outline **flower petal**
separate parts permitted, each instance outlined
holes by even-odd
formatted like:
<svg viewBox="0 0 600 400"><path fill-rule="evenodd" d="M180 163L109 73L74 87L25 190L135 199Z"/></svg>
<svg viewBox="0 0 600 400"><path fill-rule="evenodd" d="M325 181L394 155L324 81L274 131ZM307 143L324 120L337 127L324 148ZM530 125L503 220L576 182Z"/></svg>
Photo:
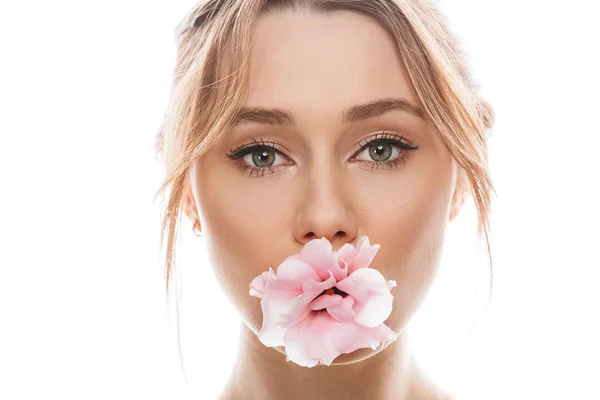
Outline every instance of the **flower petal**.
<svg viewBox="0 0 600 400"><path fill-rule="evenodd" d="M260 341L268 347L283 346L283 336L285 329L277 324L280 314L287 311L289 306L287 302L301 294L296 291L270 290L265 293L261 301L261 306L263 317L262 326L258 336Z"/></svg>
<svg viewBox="0 0 600 400"><path fill-rule="evenodd" d="M375 327L384 322L391 315L393 297L388 287L388 283L380 272L371 268L363 268L357 270L345 279L337 283L336 287L345 292L354 298L356 302L354 306L355 317L354 321L367 327Z"/></svg>
<svg viewBox="0 0 600 400"><path fill-rule="evenodd" d="M338 254L334 252L333 257L332 267L330 269L335 277L337 281L341 280L347 277L349 272L348 266L346 262L340 258Z"/></svg>
<svg viewBox="0 0 600 400"><path fill-rule="evenodd" d="M318 239L314 239L305 244L299 254L301 260L313 267L323 280L329 278L329 270L333 271L340 268L335 252L333 252L331 243L324 237Z"/></svg>
<svg viewBox="0 0 600 400"><path fill-rule="evenodd" d="M287 259L278 266L277 271L277 276L282 279L296 282L298 290L301 290L303 283L307 280L321 280L319 274L309 265L303 261L295 259Z"/></svg>
<svg viewBox="0 0 600 400"><path fill-rule="evenodd" d="M270 281L275 277L275 273L274 273L272 268L269 268L269 270L264 272L258 276L253 279L249 286L250 286L249 294L255 297L262 298L267 290Z"/></svg>
<svg viewBox="0 0 600 400"><path fill-rule="evenodd" d="M329 366L334 358L340 354L336 348L335 341L332 335L326 334L332 319L327 312L312 312L310 316L300 323L288 328L284 335L285 348L288 359L299 365L307 367L313 367L320 362Z"/></svg>
<svg viewBox="0 0 600 400"><path fill-rule="evenodd" d="M389 290L385 279L379 271L372 268L363 268L354 272L346 278L336 283L335 286L353 297L359 301L365 301L370 291L373 291L381 293L389 292Z"/></svg>
<svg viewBox="0 0 600 400"><path fill-rule="evenodd" d="M331 323L331 331L337 339L336 343L339 353L350 353L360 348L370 348L374 350L379 346L385 342L396 339L399 336L385 324L381 324L376 327L369 328L353 322L346 323L335 321Z"/></svg>
<svg viewBox="0 0 600 400"><path fill-rule="evenodd" d="M346 296L348 297L343 298L342 302L338 305L331 306L327 307L327 310L331 316L335 319L340 322L348 322L353 320L355 316L355 313L353 309L354 299L350 296Z"/></svg>
<svg viewBox="0 0 600 400"><path fill-rule="evenodd" d="M302 290L306 293L314 293L315 297L322 293L325 290L332 288L336 284L336 280L331 271L327 271L331 276L326 280L319 282L311 280L307 280L302 286Z"/></svg>
<svg viewBox="0 0 600 400"><path fill-rule="evenodd" d="M287 328L300 322L310 315L311 309L307 306L319 295L314 293L304 293L288 301L284 311L283 309L275 322L283 328Z"/></svg>
<svg viewBox="0 0 600 400"><path fill-rule="evenodd" d="M277 290L284 291L302 292L302 285L298 281L294 280L287 279L279 277L273 277L269 282L267 291Z"/></svg>
<svg viewBox="0 0 600 400"><path fill-rule="evenodd" d="M318 297L311 302L308 306L310 309L315 311L324 309L330 307L338 306L342 304L343 300L343 296L336 294L329 295L325 294Z"/></svg>
<svg viewBox="0 0 600 400"><path fill-rule="evenodd" d="M392 309L393 295L389 294L383 294L371 293L367 301L356 304L354 308L355 313L354 321L359 324L369 327L374 327L379 325L385 321L390 316Z"/></svg>
<svg viewBox="0 0 600 400"><path fill-rule="evenodd" d="M368 328L352 322L338 322L327 313L321 312L314 312L302 322L288 329L284 335L285 348L288 359L302 366L313 367L319 363L330 365L336 357L343 353L350 353L360 348L370 348L375 349L383 343L390 340L395 340L397 336L391 329L384 324L373 328Z"/></svg>
<svg viewBox="0 0 600 400"><path fill-rule="evenodd" d="M371 245L367 236L362 236L357 243L357 253L350 264L348 273L351 274L356 270L368 267L377 253L381 245L377 244Z"/></svg>
<svg viewBox="0 0 600 400"><path fill-rule="evenodd" d="M350 243L346 243L339 249L338 249L337 253L340 259L344 261L349 266L358 252L358 250Z"/></svg>

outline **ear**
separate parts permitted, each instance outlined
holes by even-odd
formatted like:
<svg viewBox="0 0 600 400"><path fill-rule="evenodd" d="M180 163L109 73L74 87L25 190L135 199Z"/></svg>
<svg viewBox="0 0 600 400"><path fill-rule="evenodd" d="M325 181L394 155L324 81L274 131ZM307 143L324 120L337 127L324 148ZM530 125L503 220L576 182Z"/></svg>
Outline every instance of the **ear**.
<svg viewBox="0 0 600 400"><path fill-rule="evenodd" d="M463 206L468 196L467 187L468 189L468 183L466 175L462 169L458 167L456 181L450 209L449 222L453 221L459 213Z"/></svg>
<svg viewBox="0 0 600 400"><path fill-rule="evenodd" d="M186 188L184 191L184 201L183 205L184 211L186 215L194 224L199 223L199 218L196 205L194 196L190 186L186 184Z"/></svg>

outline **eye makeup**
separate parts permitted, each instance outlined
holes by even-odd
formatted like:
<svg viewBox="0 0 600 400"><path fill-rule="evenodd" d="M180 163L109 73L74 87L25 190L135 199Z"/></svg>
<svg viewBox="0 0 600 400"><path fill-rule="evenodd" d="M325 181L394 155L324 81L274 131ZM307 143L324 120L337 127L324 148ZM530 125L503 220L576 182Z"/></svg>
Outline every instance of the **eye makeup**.
<svg viewBox="0 0 600 400"><path fill-rule="evenodd" d="M279 156L283 157L289 161L290 159L285 154L285 150L274 142L260 138L259 139L253 138L249 144L243 144L231 150L227 157L237 162L239 170L245 175L250 176L260 177L278 172L288 164L273 165L275 159ZM411 153L420 147L413 145L413 141L408 141L402 136L383 132L372 138L366 139L360 143L358 148L353 157L361 153L365 150L369 150L369 156L377 159L370 161L357 161L366 167L374 170L379 169L385 169L392 170L397 169L404 165ZM378 160L382 155L393 154L395 148L398 155L390 161L388 156L383 160ZM251 155L251 159L246 162L244 156Z"/></svg>

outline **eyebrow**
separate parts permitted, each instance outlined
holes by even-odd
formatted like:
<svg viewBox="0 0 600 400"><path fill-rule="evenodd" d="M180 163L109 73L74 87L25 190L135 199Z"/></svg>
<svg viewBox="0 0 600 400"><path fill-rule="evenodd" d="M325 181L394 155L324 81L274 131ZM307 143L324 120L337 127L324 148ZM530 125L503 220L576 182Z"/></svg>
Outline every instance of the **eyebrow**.
<svg viewBox="0 0 600 400"><path fill-rule="evenodd" d="M343 124L348 124L373 118L384 114L390 111L402 111L424 120L424 115L421 109L417 106L402 98L387 98L372 101L365 104L354 105L343 111L340 118ZM283 125L292 126L296 125L296 120L292 112L282 109L270 109L259 107L241 107L236 110L236 116L233 125L238 125L251 122L273 125Z"/></svg>

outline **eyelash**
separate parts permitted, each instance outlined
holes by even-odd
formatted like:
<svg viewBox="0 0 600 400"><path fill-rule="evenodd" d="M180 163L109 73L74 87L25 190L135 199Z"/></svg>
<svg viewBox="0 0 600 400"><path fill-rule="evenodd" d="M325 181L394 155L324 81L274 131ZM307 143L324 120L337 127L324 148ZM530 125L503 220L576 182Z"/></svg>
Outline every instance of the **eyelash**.
<svg viewBox="0 0 600 400"><path fill-rule="evenodd" d="M400 168L407 160L411 151L417 150L419 146L413 146L411 140L407 143L403 142L404 137L383 132L377 135L372 139L367 139L361 143L359 148L353 155L357 155L367 148L375 144L390 144L401 149L400 155L395 160L378 162L360 161L361 163L366 164L368 168L375 169L386 168L390 170ZM273 151L287 158L281 148L275 143L270 141L266 141L261 138L257 140L253 138L250 144L244 144L236 148L231 150L227 156L232 160L236 160L240 159L246 155L261 151ZM258 177L264 176L265 172L272 173L277 172L277 169L286 165L263 167L254 167L244 163L240 163L238 167L242 173L252 176L254 174Z"/></svg>

